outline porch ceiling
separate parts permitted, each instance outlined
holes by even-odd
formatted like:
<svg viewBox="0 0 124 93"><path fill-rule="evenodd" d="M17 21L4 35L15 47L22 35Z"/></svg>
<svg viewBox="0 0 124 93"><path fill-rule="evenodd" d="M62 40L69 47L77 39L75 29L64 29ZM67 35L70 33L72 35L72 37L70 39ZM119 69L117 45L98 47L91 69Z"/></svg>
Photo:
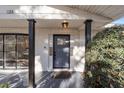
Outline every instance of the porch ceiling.
<svg viewBox="0 0 124 93"><path fill-rule="evenodd" d="M98 30L104 28L102 27L108 23L112 22L112 21L124 16L124 6L120 5L115 6L109 5L66 5L56 6L58 5L52 6L21 6L17 5L15 6L0 6L0 27L6 28L7 27L27 27L28 25L27 20L28 18L32 18L36 19L37 23L36 22L36 27L43 28L61 28L61 23L65 20L69 21L69 27L71 28L82 29L80 30L84 29L84 24L83 22L87 19L93 19L93 29ZM14 10L14 14L7 14L8 9L9 10Z"/></svg>
<svg viewBox="0 0 124 93"><path fill-rule="evenodd" d="M124 17L124 5L67 5L63 6L50 6L61 10L67 11L71 13L75 14L79 16L86 17L83 19L93 19L95 26L97 23L97 26L93 27L98 30L98 29L102 29L105 25L109 23L122 17ZM82 25L79 29L83 29Z"/></svg>
<svg viewBox="0 0 124 93"><path fill-rule="evenodd" d="M65 6L67 7L74 8L72 9L77 9L91 13L101 16L109 18L113 20L117 19L124 16L124 5L72 5L70 6Z"/></svg>
<svg viewBox="0 0 124 93"><path fill-rule="evenodd" d="M40 5L34 5L36 6L31 5L25 6L27 5L12 5L14 6L7 5L3 5L5 6L0 6L0 19L26 19L30 18L39 19L74 19L85 20L89 18L93 19L95 21L109 22L116 19L121 17L124 16L124 5L54 5L48 6L44 5L38 6Z"/></svg>

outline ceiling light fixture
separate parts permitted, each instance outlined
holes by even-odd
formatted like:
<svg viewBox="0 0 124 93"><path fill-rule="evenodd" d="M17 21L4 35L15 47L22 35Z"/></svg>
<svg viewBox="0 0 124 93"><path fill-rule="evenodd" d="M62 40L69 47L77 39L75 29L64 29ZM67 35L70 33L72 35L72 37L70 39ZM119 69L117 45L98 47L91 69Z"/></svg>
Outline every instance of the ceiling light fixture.
<svg viewBox="0 0 124 93"><path fill-rule="evenodd" d="M69 22L68 22L64 20L62 23L62 28L64 29L68 29L69 25Z"/></svg>

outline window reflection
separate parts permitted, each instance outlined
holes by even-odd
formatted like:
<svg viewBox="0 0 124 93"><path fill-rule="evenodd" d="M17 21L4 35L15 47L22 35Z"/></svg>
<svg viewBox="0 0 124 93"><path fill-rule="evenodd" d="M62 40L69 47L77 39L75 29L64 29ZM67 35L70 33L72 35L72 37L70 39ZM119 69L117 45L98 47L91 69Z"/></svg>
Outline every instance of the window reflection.
<svg viewBox="0 0 124 93"><path fill-rule="evenodd" d="M15 69L16 63L16 36L14 35L5 35L4 38L4 54L5 66L8 67L14 67Z"/></svg>
<svg viewBox="0 0 124 93"><path fill-rule="evenodd" d="M28 66L28 36L17 36L17 49L18 61L17 62L19 67L24 67Z"/></svg>
<svg viewBox="0 0 124 93"><path fill-rule="evenodd" d="M65 41L67 40L63 38L57 38L57 45L65 45L67 43Z"/></svg>
<svg viewBox="0 0 124 93"><path fill-rule="evenodd" d="M0 34L0 68L4 68L2 67L9 68L27 68L28 64L28 35L24 34Z"/></svg>

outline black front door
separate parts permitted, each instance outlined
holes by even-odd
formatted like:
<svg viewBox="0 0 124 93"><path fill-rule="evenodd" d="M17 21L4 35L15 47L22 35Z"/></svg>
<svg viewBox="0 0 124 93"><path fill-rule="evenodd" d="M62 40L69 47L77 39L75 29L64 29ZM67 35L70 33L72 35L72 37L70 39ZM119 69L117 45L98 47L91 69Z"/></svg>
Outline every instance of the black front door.
<svg viewBox="0 0 124 93"><path fill-rule="evenodd" d="M70 35L53 35L53 68L70 68Z"/></svg>

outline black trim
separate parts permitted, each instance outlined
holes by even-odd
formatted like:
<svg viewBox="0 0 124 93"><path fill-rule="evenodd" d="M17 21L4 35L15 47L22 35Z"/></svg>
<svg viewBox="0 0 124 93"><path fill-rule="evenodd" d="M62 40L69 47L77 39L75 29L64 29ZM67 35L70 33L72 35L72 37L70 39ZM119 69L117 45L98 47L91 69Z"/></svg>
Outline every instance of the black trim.
<svg viewBox="0 0 124 93"><path fill-rule="evenodd" d="M17 58L18 60L17 56L18 58L17 53L17 34L15 38L16 38L16 44L15 48L16 54L15 53L16 57L16 70L17 68L17 63L18 65Z"/></svg>
<svg viewBox="0 0 124 93"><path fill-rule="evenodd" d="M5 69L4 57L4 34L3 37L3 69Z"/></svg>
<svg viewBox="0 0 124 93"><path fill-rule="evenodd" d="M92 20L90 19L88 19L84 22L85 26L85 55L88 47L88 43L91 42L91 36L92 28L91 30L92 24ZM87 67L85 63L85 69L84 67L85 71L87 71ZM86 58L86 54L85 57ZM86 63L86 59L85 60ZM86 83L85 81L84 83Z"/></svg>
<svg viewBox="0 0 124 93"><path fill-rule="evenodd" d="M0 33L0 35L27 35L29 34L21 33Z"/></svg>
<svg viewBox="0 0 124 93"><path fill-rule="evenodd" d="M53 69L70 69L70 34L53 34ZM55 39L54 37L56 36L68 36L69 38L69 67L54 67L54 54L55 46L54 48L55 45L55 41L54 43Z"/></svg>
<svg viewBox="0 0 124 93"><path fill-rule="evenodd" d="M18 68L17 63L17 58L18 60L17 56L18 58L17 53L17 36L22 36L20 35L27 36L28 36L28 34L18 33L0 33L1 36L2 34L3 38L3 68L0 68L1 69L20 69L22 68ZM15 68L6 68L5 63L5 55L4 57L5 51L5 45L4 47L5 43L5 39L4 41L6 35L15 35L16 43L15 49L16 55L15 54L16 58L16 63ZM26 69L27 69L27 68L26 67Z"/></svg>
<svg viewBox="0 0 124 93"><path fill-rule="evenodd" d="M85 47L87 47L87 45L91 40L91 33L92 21L91 19L88 19L84 22L85 26Z"/></svg>

